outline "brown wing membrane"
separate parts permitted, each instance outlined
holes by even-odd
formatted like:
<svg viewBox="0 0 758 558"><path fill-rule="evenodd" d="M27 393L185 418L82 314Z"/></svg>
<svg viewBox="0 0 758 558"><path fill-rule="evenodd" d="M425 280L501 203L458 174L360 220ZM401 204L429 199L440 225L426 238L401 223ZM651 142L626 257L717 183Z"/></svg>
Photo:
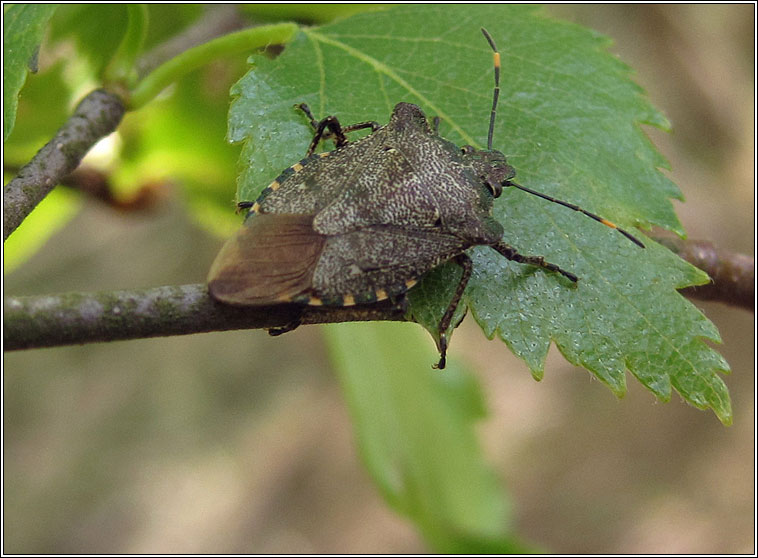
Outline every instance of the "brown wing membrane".
<svg viewBox="0 0 758 558"><path fill-rule="evenodd" d="M277 214L257 214L248 219L242 229L224 245L210 269L208 280L208 286L211 296L222 302L241 305L264 305L286 301L311 290L313 270L323 248L325 238L314 231L312 225L313 218L309 215Z"/></svg>

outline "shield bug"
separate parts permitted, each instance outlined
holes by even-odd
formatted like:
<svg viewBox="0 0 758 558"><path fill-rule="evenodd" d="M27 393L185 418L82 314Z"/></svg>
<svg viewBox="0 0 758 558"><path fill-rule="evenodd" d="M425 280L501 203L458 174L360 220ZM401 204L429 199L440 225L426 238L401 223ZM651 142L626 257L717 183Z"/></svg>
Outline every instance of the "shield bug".
<svg viewBox="0 0 758 558"><path fill-rule="evenodd" d="M334 115L317 121L305 104L298 105L315 131L305 158L283 171L253 202L240 202L238 207L248 209L242 229L224 245L209 271L209 295L221 302L244 307L282 303L306 305L346 306L402 297L426 272L451 259L462 268L461 278L438 327L439 368L444 368L447 346L446 334L472 272L472 262L465 250L478 245L487 245L509 260L543 268L576 283L578 277L539 256L523 255L503 240L503 228L492 216L493 200L511 186L582 213L616 230L644 249L640 240L609 221L575 205L535 191L514 182L515 172L502 153L491 148L499 92L500 54L488 31L481 29L493 51L495 82L486 149L460 148L438 135L436 118L432 127L418 105L397 103L386 126L369 121L343 127ZM356 141L348 141L346 133L367 128L372 132ZM337 146L331 151L316 153L317 145L328 138ZM297 326L297 321L282 330L287 331Z"/></svg>

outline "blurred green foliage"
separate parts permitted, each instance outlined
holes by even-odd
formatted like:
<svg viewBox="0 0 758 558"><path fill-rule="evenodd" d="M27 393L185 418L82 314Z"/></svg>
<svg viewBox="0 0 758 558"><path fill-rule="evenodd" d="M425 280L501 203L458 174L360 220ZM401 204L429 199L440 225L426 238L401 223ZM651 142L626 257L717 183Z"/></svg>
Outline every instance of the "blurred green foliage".
<svg viewBox="0 0 758 558"><path fill-rule="evenodd" d="M435 548L443 552L477 552L486 547L505 552L513 545L509 540L509 506L493 473L485 465L472 426L485 413L482 395L474 379L453 365L443 373L432 369L429 364L435 355L417 350L421 340L418 330L410 324L363 324L352 326L340 324L326 328L330 351L350 408L363 459L388 502L401 512L414 520Z"/></svg>

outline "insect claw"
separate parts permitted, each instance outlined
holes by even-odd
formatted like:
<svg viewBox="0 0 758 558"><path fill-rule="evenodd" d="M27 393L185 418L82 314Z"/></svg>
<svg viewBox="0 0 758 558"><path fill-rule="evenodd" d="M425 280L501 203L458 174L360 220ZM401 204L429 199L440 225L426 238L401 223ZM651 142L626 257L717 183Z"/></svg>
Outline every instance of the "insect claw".
<svg viewBox="0 0 758 558"><path fill-rule="evenodd" d="M291 331L295 329L301 325L301 321L300 316L282 326L269 328L268 332L270 336L278 336Z"/></svg>
<svg viewBox="0 0 758 558"><path fill-rule="evenodd" d="M440 332L438 340L438 346L440 354L440 358L438 363L432 365L432 369L438 369L443 370L446 366L447 337L445 331Z"/></svg>

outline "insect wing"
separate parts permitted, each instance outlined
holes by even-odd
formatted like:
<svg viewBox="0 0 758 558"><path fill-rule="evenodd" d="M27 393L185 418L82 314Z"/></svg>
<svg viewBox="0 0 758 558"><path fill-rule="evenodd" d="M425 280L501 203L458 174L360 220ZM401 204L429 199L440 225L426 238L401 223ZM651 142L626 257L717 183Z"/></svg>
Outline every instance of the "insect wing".
<svg viewBox="0 0 758 558"><path fill-rule="evenodd" d="M265 305L289 301L294 297L310 291L314 269L324 247L325 238L312 229L312 215L274 214L258 214L250 217L240 231L225 244L210 269L208 281L210 295L222 302L239 305Z"/></svg>
<svg viewBox="0 0 758 558"><path fill-rule="evenodd" d="M381 225L377 225L334 236L328 238L313 277L314 291L326 301L346 297L357 302L366 302L385 299L388 295L399 294L411 287L419 277L429 270L463 251L468 247L461 239L438 230Z"/></svg>

